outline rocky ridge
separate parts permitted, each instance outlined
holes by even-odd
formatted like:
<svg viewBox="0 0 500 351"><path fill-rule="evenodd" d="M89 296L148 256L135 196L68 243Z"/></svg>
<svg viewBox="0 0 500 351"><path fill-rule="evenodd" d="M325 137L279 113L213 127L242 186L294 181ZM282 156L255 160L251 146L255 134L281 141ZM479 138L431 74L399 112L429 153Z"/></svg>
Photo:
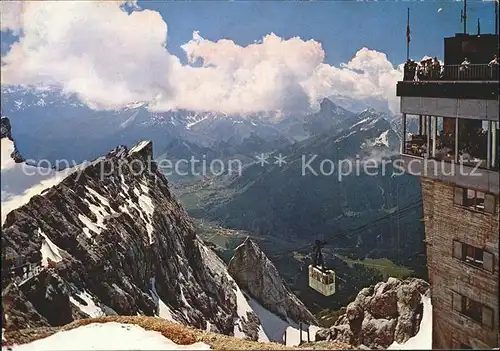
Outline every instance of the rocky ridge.
<svg viewBox="0 0 500 351"><path fill-rule="evenodd" d="M280 340L281 336L272 335L264 330L259 315L252 309L247 298L229 274L225 265L197 236L191 221L180 204L171 193L166 179L152 160L152 143L144 140L130 149L123 146L117 147L105 156L80 167L56 185L31 198L28 203L8 213L2 229L2 268L3 325L7 331L30 327L61 326L83 317L97 317L105 315L137 315L156 316L201 329L252 340Z"/></svg>
<svg viewBox="0 0 500 351"><path fill-rule="evenodd" d="M229 263L228 270L231 275L242 289L246 291L267 309L285 319L290 319L296 322L303 322L313 324L317 324L315 317L291 291L281 277L278 271L274 265L267 257L263 251L248 237L241 245L237 247L232 258Z"/></svg>
<svg viewBox="0 0 500 351"><path fill-rule="evenodd" d="M430 294L429 284L421 279L409 279L402 281L395 278L390 278L385 282L380 282L375 285L361 290L354 301L347 306L346 313L340 317L331 328L319 330L316 335L316 341L324 340L347 343L357 347L364 346L374 349L385 349L395 341L400 344L417 334L423 314L422 296Z"/></svg>

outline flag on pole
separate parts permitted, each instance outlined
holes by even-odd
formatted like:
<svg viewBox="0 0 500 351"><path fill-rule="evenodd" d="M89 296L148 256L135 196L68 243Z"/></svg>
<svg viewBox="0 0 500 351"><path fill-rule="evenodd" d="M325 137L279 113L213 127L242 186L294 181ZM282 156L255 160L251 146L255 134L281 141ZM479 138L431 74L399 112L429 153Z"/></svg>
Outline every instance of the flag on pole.
<svg viewBox="0 0 500 351"><path fill-rule="evenodd" d="M409 7L408 9L408 17L407 26L406 33L407 41L409 44L410 40L410 31L409 16Z"/></svg>
<svg viewBox="0 0 500 351"><path fill-rule="evenodd" d="M409 56L410 38L410 8L408 8L407 15L407 26L406 33L407 41L406 45L407 49L407 61L409 60Z"/></svg>

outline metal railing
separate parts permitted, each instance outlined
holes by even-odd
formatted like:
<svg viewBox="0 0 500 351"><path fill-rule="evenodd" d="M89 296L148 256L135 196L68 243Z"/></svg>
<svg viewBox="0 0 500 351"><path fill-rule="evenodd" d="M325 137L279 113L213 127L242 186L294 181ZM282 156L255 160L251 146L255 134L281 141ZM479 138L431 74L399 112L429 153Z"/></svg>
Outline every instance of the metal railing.
<svg viewBox="0 0 500 351"><path fill-rule="evenodd" d="M35 262L26 262L20 265L9 267L2 269L2 279L12 282L19 286L23 284L38 274L46 268L42 266L42 260Z"/></svg>
<svg viewBox="0 0 500 351"><path fill-rule="evenodd" d="M499 81L499 70L498 65L478 64L472 64L464 65L445 65L442 74L442 80L454 80L477 81Z"/></svg>

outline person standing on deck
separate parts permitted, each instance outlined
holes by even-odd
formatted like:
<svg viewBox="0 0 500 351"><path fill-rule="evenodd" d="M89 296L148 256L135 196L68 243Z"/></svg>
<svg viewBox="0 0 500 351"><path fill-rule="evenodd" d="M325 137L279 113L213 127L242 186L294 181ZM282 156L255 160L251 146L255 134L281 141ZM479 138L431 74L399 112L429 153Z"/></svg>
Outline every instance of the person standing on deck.
<svg viewBox="0 0 500 351"><path fill-rule="evenodd" d="M466 56L464 60L462 63L459 68L459 79L461 79L465 78L465 76L469 69L470 62Z"/></svg>
<svg viewBox="0 0 500 351"><path fill-rule="evenodd" d="M498 57L496 54L492 57L494 58L489 62L488 66L490 67L490 78L492 78L494 80L498 80L499 66L499 62Z"/></svg>
<svg viewBox="0 0 500 351"><path fill-rule="evenodd" d="M321 250L327 243L328 242L321 242L320 240L316 240L314 245L313 248L313 264L314 266L323 268L324 262L323 263L323 258Z"/></svg>

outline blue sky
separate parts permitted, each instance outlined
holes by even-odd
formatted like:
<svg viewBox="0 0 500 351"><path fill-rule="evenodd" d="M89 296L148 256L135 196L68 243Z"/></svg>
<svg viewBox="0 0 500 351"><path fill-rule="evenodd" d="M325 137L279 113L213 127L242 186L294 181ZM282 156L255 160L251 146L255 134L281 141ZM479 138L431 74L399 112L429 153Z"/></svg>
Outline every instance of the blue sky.
<svg viewBox="0 0 500 351"><path fill-rule="evenodd" d="M227 1L139 1L138 11L125 11L118 1L54 1L2 2L2 84L12 85L56 87L77 95L80 100L97 109L113 109L138 101L148 102L150 108L159 111L181 109L243 115L262 112L309 111L324 97L346 97L398 113L399 106L394 87L403 74L397 66L406 60L406 30L407 8L410 7L411 41L411 57L418 60L427 55L443 59L443 39L463 30L459 14L463 6L461 1ZM477 18L481 19L482 34L494 31L494 1L469 1L468 9L468 33L477 34ZM24 34L10 51L9 46L15 38L9 32ZM182 44L190 57L190 61L199 64L189 65ZM163 47L167 31L167 50ZM260 45L248 46L258 40ZM196 31L204 40L192 34Z"/></svg>
<svg viewBox="0 0 500 351"><path fill-rule="evenodd" d="M395 64L403 62L406 57L406 31L407 8L410 7L410 21L412 36L410 47L411 57L420 58L425 55L442 56L444 36L452 36L463 29L460 19L460 11L463 7L462 1L364 1L298 1L194 1L190 2L178 1L167 2L151 1L139 1L140 7L158 10L169 26L168 43L168 51L180 57L184 56L180 46L191 38L193 31L198 30L202 37L212 40L224 38L231 39L240 45L247 45L272 32L283 38L299 36L303 39L314 39L321 42L326 53L326 63L337 64L348 61L360 47L365 47L386 53L390 61ZM487 1L468 1L468 31L475 34L477 30L477 18L481 18L481 33L490 33L494 31L494 3Z"/></svg>

